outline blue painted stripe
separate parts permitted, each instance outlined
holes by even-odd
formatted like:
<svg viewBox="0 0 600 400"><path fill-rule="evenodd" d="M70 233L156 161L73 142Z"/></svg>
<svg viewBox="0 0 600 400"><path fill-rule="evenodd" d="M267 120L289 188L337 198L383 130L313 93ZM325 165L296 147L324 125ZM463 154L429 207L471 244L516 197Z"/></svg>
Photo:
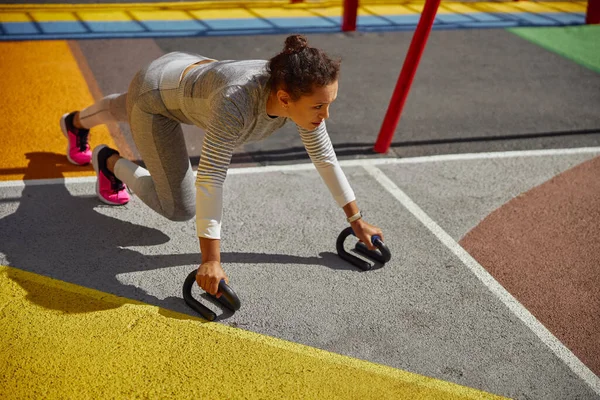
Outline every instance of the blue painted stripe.
<svg viewBox="0 0 600 400"><path fill-rule="evenodd" d="M494 14L481 12L482 13L478 13L466 14L474 18L476 21L481 22L498 22L503 20Z"/></svg>
<svg viewBox="0 0 600 400"><path fill-rule="evenodd" d="M500 13L496 15L505 20L512 20L516 21L521 25L546 26L551 26L558 25L558 21L549 19L543 16L531 13L520 13L516 14Z"/></svg>
<svg viewBox="0 0 600 400"><path fill-rule="evenodd" d="M408 15L386 15L382 17L392 22L392 24L401 25L416 25L420 19L420 15L416 14L412 14Z"/></svg>
<svg viewBox="0 0 600 400"><path fill-rule="evenodd" d="M303 18L271 18L267 19L277 27L284 28L300 28L298 29L305 28L332 28L338 26L334 22L324 18L314 17L307 17Z"/></svg>
<svg viewBox="0 0 600 400"><path fill-rule="evenodd" d="M472 22L467 22L460 24L457 28L459 29L464 28L468 29L487 28L511 28L515 26L520 26L516 21L504 21L500 20L498 21L482 22L478 21Z"/></svg>
<svg viewBox="0 0 600 400"><path fill-rule="evenodd" d="M116 33L121 32L125 33L132 32L141 32L145 31L144 27L134 21L126 21L104 22L92 21L94 22L86 22L86 23L92 32L101 33Z"/></svg>
<svg viewBox="0 0 600 400"><path fill-rule="evenodd" d="M104 22L93 21L45 22L38 23L30 22L0 23L0 40L23 40L107 38L144 38L268 34L288 33L293 31L306 33L337 32L341 31L341 17L309 17L305 18L264 18L227 20L143 21ZM580 25L585 23L585 15L581 13L546 13L542 14L522 13L513 14L497 13L475 13L471 14L438 14L432 29L454 29L499 28L522 26L555 26ZM395 15L379 16L373 15L359 16L357 22L357 30L366 32L403 31L414 30L420 17L417 13L413 15Z"/></svg>
<svg viewBox="0 0 600 400"><path fill-rule="evenodd" d="M211 29L216 30L224 30L255 29L267 29L272 28L275 26L267 21L269 20L257 19L245 19L241 20L227 19L213 19L209 20L203 20L203 23Z"/></svg>
<svg viewBox="0 0 600 400"><path fill-rule="evenodd" d="M502 20L498 20L496 21L492 21L480 22L482 21L467 22L456 24L456 29L467 29L490 28L505 28L519 26L518 21ZM436 27L434 25L434 30Z"/></svg>
<svg viewBox="0 0 600 400"><path fill-rule="evenodd" d="M542 15L549 19L553 19L559 22L564 25L574 25L585 24L585 13L541 13L538 15Z"/></svg>
<svg viewBox="0 0 600 400"><path fill-rule="evenodd" d="M147 28L147 30L156 32L159 31L192 31L203 32L207 30L207 27L198 21L194 20L170 21L146 20L137 21L142 25Z"/></svg>
<svg viewBox="0 0 600 400"><path fill-rule="evenodd" d="M389 26L395 23L384 16L358 16L357 21L357 27L359 28L363 27L376 26ZM340 17L338 23L341 24L343 19Z"/></svg>
<svg viewBox="0 0 600 400"><path fill-rule="evenodd" d="M33 22L18 22L10 23L0 23L5 34L2 36L19 35L32 34L36 34L41 33Z"/></svg>
<svg viewBox="0 0 600 400"><path fill-rule="evenodd" d="M39 22L38 24L41 29L44 33L50 34L63 33L80 33L89 32L89 30L81 23L77 21L68 21L64 22Z"/></svg>
<svg viewBox="0 0 600 400"><path fill-rule="evenodd" d="M437 14L436 19L437 22L448 24L453 23L459 23L472 22L477 21L475 18L470 15L462 14Z"/></svg>

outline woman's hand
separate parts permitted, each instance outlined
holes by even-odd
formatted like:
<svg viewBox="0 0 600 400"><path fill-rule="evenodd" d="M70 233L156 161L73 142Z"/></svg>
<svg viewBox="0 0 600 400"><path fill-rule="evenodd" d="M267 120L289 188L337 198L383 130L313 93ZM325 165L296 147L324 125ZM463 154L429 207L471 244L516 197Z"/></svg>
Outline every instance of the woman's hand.
<svg viewBox="0 0 600 400"><path fill-rule="evenodd" d="M218 291L218 287L221 280L224 279L226 283L229 283L228 278L223 269L219 261L209 261L201 264L196 275L196 281L201 288L212 295L216 295L217 299L222 295Z"/></svg>
<svg viewBox="0 0 600 400"><path fill-rule="evenodd" d="M366 244L369 250L374 250L377 248L372 244L371 237L374 236L379 236L382 241L384 241L383 233L380 228L369 224L361 218L351 223L352 228L356 237L362 242Z"/></svg>

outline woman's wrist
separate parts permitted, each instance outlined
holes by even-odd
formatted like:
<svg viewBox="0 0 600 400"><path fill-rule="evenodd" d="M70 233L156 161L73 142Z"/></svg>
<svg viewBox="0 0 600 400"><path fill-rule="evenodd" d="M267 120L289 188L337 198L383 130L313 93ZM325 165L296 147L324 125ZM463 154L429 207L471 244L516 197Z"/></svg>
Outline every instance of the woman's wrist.
<svg viewBox="0 0 600 400"><path fill-rule="evenodd" d="M352 223L354 222L362 219L362 213L363 212L359 211L358 212L351 216L350 216L346 219L348 223Z"/></svg>
<svg viewBox="0 0 600 400"><path fill-rule="evenodd" d="M360 212L360 211L356 203L356 201L352 201L343 206L344 213L345 213L347 218L349 218L355 215Z"/></svg>
<svg viewBox="0 0 600 400"><path fill-rule="evenodd" d="M355 230L358 228L361 228L365 223L365 221L361 218L357 220L350 223L351 227Z"/></svg>
<svg viewBox="0 0 600 400"><path fill-rule="evenodd" d="M199 237L202 259L202 263L211 261L215 261L220 262L220 239L211 239Z"/></svg>

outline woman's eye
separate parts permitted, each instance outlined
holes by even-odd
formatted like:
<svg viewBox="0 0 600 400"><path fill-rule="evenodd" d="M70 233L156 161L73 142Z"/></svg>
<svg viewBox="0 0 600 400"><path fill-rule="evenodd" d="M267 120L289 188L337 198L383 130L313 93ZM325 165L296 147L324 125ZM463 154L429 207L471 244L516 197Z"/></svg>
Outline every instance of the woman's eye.
<svg viewBox="0 0 600 400"><path fill-rule="evenodd" d="M316 109L321 109L322 107L322 105L319 105L314 108Z"/></svg>

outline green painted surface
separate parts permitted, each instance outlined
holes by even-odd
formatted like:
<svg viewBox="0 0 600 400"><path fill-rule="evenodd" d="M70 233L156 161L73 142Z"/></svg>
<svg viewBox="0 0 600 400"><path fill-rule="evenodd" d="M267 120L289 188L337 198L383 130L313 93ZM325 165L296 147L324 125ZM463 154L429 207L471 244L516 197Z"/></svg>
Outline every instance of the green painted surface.
<svg viewBox="0 0 600 400"><path fill-rule="evenodd" d="M586 26L539 28L508 28L509 31L523 38L573 61L594 71L600 73L600 25L584 25Z"/></svg>

